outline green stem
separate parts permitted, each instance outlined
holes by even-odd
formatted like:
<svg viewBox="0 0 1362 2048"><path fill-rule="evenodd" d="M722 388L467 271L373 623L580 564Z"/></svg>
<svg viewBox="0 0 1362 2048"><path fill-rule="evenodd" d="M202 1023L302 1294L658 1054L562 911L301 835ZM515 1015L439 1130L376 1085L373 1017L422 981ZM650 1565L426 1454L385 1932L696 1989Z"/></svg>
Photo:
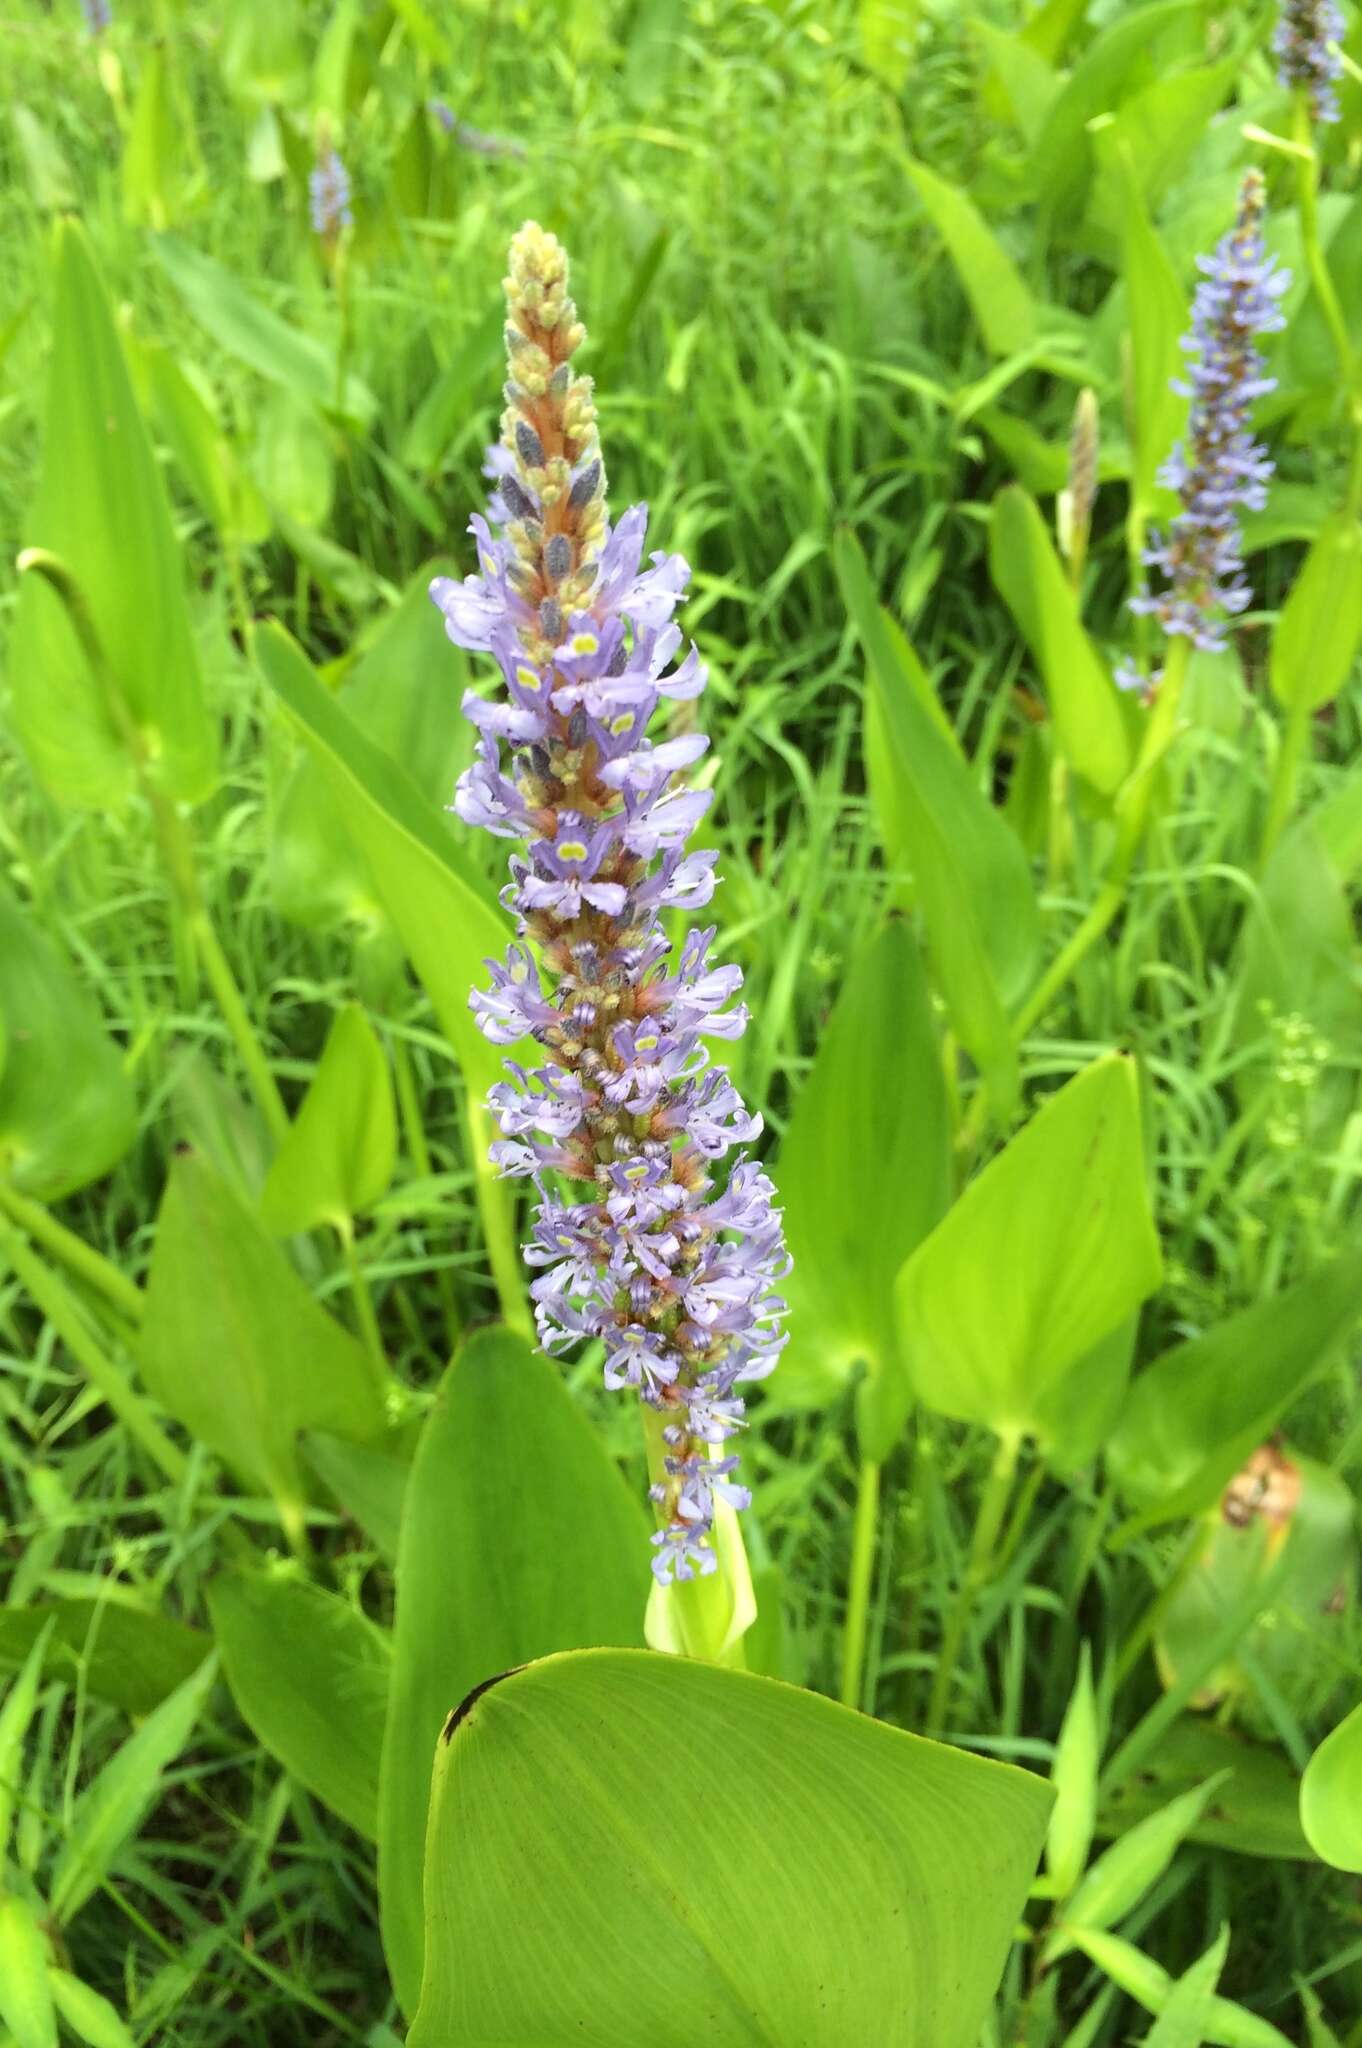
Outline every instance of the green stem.
<svg viewBox="0 0 1362 2048"><path fill-rule="evenodd" d="M881 1466L877 1461L863 1460L860 1469L842 1649L840 1700L849 1707L862 1706L865 1641L874 1558L880 1487Z"/></svg>
<svg viewBox="0 0 1362 2048"><path fill-rule="evenodd" d="M1293 809L1301 760L1308 751L1313 712L1307 696L1302 693L1291 704L1275 763L1268 812L1259 854L1259 872L1265 868Z"/></svg>
<svg viewBox="0 0 1362 2048"><path fill-rule="evenodd" d="M935 1670L927 1714L926 1734L939 1738L945 1726L956 1670L967 1627L979 1592L992 1576L996 1548L1011 1490L1022 1437L1014 1432L1000 1436L998 1447L980 1505L961 1587L949 1614Z"/></svg>
<svg viewBox="0 0 1362 2048"><path fill-rule="evenodd" d="M391 1384L388 1364L366 1274L358 1255L352 1219L347 1219L343 1228L338 1222L336 1226L344 1252L356 1316L366 1353L374 1372L375 1386L380 1399L385 1405Z"/></svg>
<svg viewBox="0 0 1362 2048"><path fill-rule="evenodd" d="M8 1184L0 1180L0 1207L26 1234L58 1258L75 1275L88 1283L133 1324L140 1322L145 1301L142 1292L118 1267L55 1219L43 1204L24 1196Z"/></svg>

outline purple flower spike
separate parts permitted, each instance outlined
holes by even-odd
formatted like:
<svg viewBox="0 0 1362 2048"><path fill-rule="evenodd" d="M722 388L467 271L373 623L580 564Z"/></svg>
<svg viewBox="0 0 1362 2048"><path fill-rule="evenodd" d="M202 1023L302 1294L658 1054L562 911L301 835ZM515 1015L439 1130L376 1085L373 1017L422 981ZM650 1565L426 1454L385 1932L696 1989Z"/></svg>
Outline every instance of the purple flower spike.
<svg viewBox="0 0 1362 2048"><path fill-rule="evenodd" d="M541 1342L551 1353L599 1338L606 1386L630 1390L661 1418L651 1494L659 1519L652 1570L663 1585L716 1570L712 1533L717 1505L746 1506L725 1442L744 1425L741 1386L772 1371L783 1341L777 1284L789 1263L768 1177L742 1157L717 1192L712 1164L760 1133L723 1067L710 1066L705 1038L737 1038L746 1022L737 967L710 963L714 927L689 934L675 962L661 912L701 907L713 895L713 852L686 854L685 843L710 799L681 780L708 744L695 732L650 741L646 728L663 699L694 699L704 687L704 667L671 620L690 573L681 556L654 553L643 567L647 508L637 505L610 527L591 384L571 367L584 334L567 291L567 261L557 240L529 222L512 241L507 289L509 370L502 444L488 454L491 526L473 518L479 574L431 584L453 642L495 658L506 692L491 701L470 691L463 708L480 733L477 760L461 779L454 806L465 821L522 842L503 899L518 917L520 939L470 1005L492 1043L538 1042L544 1063L528 1072L512 1061L489 1103L503 1133L492 1154L503 1174L532 1177L540 1198L526 1255Z"/></svg>
<svg viewBox="0 0 1362 2048"><path fill-rule="evenodd" d="M93 37L97 37L111 26L112 18L112 8L109 0L81 0L82 8L85 18L88 32Z"/></svg>
<svg viewBox="0 0 1362 2048"><path fill-rule="evenodd" d="M314 232L321 237L334 240L342 227L353 225L350 179L344 165L336 151L329 146L322 149L310 175L309 186L311 221Z"/></svg>
<svg viewBox="0 0 1362 2048"><path fill-rule="evenodd" d="M1340 107L1335 87L1344 67L1335 47L1344 34L1344 18L1334 0L1283 0L1271 47L1278 61L1278 80L1287 89L1305 88L1313 121L1330 124L1340 118Z"/></svg>
<svg viewBox="0 0 1362 2048"><path fill-rule="evenodd" d="M1226 644L1225 614L1236 616L1251 602L1235 508L1262 509L1274 464L1247 430L1253 401L1275 388L1275 380L1265 376L1255 338L1284 326L1278 302L1290 279L1265 252L1261 231L1265 191L1261 174L1253 168L1244 177L1237 221L1211 258L1198 258L1203 275L1195 293L1192 329L1181 345L1192 361L1187 380L1172 387L1191 399L1187 442L1177 444L1159 473L1160 481L1179 494L1183 507L1165 537L1152 534L1142 559L1167 579L1162 591L1143 590L1130 600L1132 611L1156 616L1166 636L1186 636L1198 647L1217 652Z"/></svg>

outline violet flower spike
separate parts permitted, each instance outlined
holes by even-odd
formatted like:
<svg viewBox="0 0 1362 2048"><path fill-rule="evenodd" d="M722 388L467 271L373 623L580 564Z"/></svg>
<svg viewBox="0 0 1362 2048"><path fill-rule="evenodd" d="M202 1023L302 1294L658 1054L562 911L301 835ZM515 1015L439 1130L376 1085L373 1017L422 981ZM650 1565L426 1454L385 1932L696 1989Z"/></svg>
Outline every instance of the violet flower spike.
<svg viewBox="0 0 1362 2048"><path fill-rule="evenodd" d="M776 1285L789 1266L771 1182L752 1160L740 1156L720 1192L712 1166L761 1130L703 1040L737 1037L746 1021L737 967L710 963L714 927L689 933L675 961L662 912L703 907L714 893L713 853L684 850L710 799L681 780L707 744L698 733L650 741L646 731L662 700L696 698L706 676L670 620L690 574L681 556L654 552L642 566L647 509L636 505L610 526L592 386L572 365L585 335L567 290L567 260L557 240L531 221L513 238L507 282L509 376L500 445L489 452L490 520L472 519L480 573L430 587L456 645L494 657L506 689L490 701L470 692L463 707L480 733L477 761L461 778L454 805L463 820L520 842L504 897L521 935L470 1005L492 1043L537 1042L543 1063L528 1071L513 1062L489 1102L503 1135L491 1151L503 1174L532 1177L540 1198L526 1255L540 1340L549 1353L600 1339L607 1387L633 1390L649 1412L656 1579L664 1585L715 1571L715 1512L748 1504L726 1444L743 1426L742 1386L772 1371L784 1340Z"/></svg>
<svg viewBox="0 0 1362 2048"><path fill-rule="evenodd" d="M1238 615L1250 602L1236 508L1262 509L1274 464L1247 431L1253 401L1275 388L1275 379L1265 376L1256 338L1285 325L1277 302L1291 280L1265 252L1261 231L1265 192L1261 172L1250 168L1242 184L1237 222L1211 257L1197 259L1203 275L1194 296L1192 329L1180 345L1192 360L1187 382L1176 381L1173 388L1191 399L1186 443L1178 442L1159 473L1159 480L1179 495L1182 505L1165 538L1152 534L1142 559L1166 578L1164 590L1143 590L1129 600L1132 611L1156 616L1166 636L1187 636L1196 647L1219 652L1226 643L1225 615Z"/></svg>
<svg viewBox="0 0 1362 2048"><path fill-rule="evenodd" d="M82 10L85 17L87 30L91 37L97 37L112 25L112 8L109 0L81 0Z"/></svg>
<svg viewBox="0 0 1362 2048"><path fill-rule="evenodd" d="M1333 0L1282 0L1271 49L1278 61L1278 82L1289 90L1306 89L1312 121L1331 124L1341 117L1336 85L1344 70L1341 58L1335 46L1343 38L1345 23L1340 9Z"/></svg>
<svg viewBox="0 0 1362 2048"><path fill-rule="evenodd" d="M329 145L320 150L309 178L311 226L319 238L334 239L342 228L353 225L350 180L344 164L334 148Z"/></svg>

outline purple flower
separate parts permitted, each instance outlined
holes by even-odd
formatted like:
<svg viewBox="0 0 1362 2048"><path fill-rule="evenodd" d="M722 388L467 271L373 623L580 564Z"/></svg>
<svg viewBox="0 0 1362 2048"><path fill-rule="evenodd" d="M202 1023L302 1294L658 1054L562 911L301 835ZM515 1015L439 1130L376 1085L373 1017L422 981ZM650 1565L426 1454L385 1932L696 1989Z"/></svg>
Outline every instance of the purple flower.
<svg viewBox="0 0 1362 2048"><path fill-rule="evenodd" d="M1272 44L1281 85L1289 89L1303 88L1308 93L1311 115L1316 122L1329 123L1339 120L1340 109L1335 86L1344 69L1335 45L1343 38L1344 18L1334 0L1283 0Z"/></svg>
<svg viewBox="0 0 1362 2048"><path fill-rule="evenodd" d="M476 760L460 780L454 806L465 821L521 842L503 899L517 915L520 937L471 1007L494 1044L538 1043L544 1060L528 1069L514 1063L489 1099L503 1135L491 1152L501 1172L533 1178L539 1198L527 1259L540 1342L552 1353L592 1338L603 1344L605 1385L629 1389L664 1418L651 1492L659 1516L652 1570L663 1584L715 1570L712 1528L718 1504L748 1504L724 1445L744 1424L740 1386L773 1370L783 1341L777 1282L789 1266L770 1181L750 1159L740 1158L719 1188L713 1166L762 1129L702 1041L738 1037L746 1021L738 968L711 963L714 927L688 934L675 961L662 912L703 907L713 894L713 851L685 851L711 795L682 783L708 746L702 733L647 736L659 703L698 697L706 672L671 620L690 573L681 556L653 553L644 567L647 508L635 505L610 526L591 384L571 367L583 334L567 291L567 262L557 241L530 222L511 243L507 382L502 444L488 455L491 522L472 519L480 570L461 582L437 578L430 590L455 644L494 657L504 688L494 699L470 691L462 707L481 735Z"/></svg>
<svg viewBox="0 0 1362 2048"><path fill-rule="evenodd" d="M1262 509L1273 465L1264 448L1252 439L1247 424L1254 400L1275 388L1275 380L1265 376L1255 338L1285 325L1277 302L1290 280L1265 253L1261 232L1265 190L1260 172L1252 168L1243 179L1237 222L1211 258L1197 259L1203 274L1194 298L1192 329L1181 344L1192 361L1187 382L1177 381L1172 388L1191 398L1187 442L1177 444L1159 474L1161 482L1178 493L1183 506L1165 537L1152 534L1143 561L1161 572L1165 588L1141 591L1129 601L1134 612L1155 615L1167 636L1186 635L1196 646L1218 652L1225 644L1224 614L1236 615L1249 604L1251 593L1245 577L1236 507Z"/></svg>
<svg viewBox="0 0 1362 2048"><path fill-rule="evenodd" d="M82 8L85 18L88 32L93 37L99 35L112 24L112 8L109 0L81 0Z"/></svg>
<svg viewBox="0 0 1362 2048"><path fill-rule="evenodd" d="M314 232L324 238L335 238L341 227L353 225L349 176L339 156L332 147L327 146L320 151L309 178L311 222Z"/></svg>

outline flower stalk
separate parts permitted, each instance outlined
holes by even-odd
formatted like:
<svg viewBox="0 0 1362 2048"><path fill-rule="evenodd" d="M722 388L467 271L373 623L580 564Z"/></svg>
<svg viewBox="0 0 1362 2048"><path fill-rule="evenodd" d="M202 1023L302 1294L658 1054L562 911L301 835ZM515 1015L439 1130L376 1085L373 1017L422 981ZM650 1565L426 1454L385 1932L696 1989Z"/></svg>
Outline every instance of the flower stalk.
<svg viewBox="0 0 1362 2048"><path fill-rule="evenodd" d="M472 519L480 573L431 585L455 644L495 657L506 691L489 700L470 690L462 708L480 732L476 760L460 781L454 806L464 821L519 843L503 900L516 916L519 936L470 1005L489 1040L517 1051L489 1102L503 1135L490 1149L501 1174L531 1178L539 1199L526 1252L540 1341L550 1353L598 1340L607 1387L632 1390L644 1405L655 1519L653 1570L660 1589L718 1575L728 1583L723 1616L692 1601L678 1647L712 1654L723 1648L744 1603L745 1562L720 1567L733 1510L748 1504L728 1445L744 1425L742 1386L771 1372L783 1340L775 1284L789 1266L769 1179L742 1157L719 1189L715 1165L760 1132L724 1069L711 1066L703 1038L736 1038L746 1023L737 967L710 963L714 928L691 931L674 959L664 914L703 907L713 895L715 854L685 849L711 798L681 779L709 744L702 732L651 740L647 730L661 702L698 698L706 673L671 621L690 573L681 556L658 553L641 569L647 507L635 506L610 524L592 383L575 368L584 333L568 290L567 260L557 240L531 221L513 239L506 283L508 376L501 443L489 452L490 520Z"/></svg>

